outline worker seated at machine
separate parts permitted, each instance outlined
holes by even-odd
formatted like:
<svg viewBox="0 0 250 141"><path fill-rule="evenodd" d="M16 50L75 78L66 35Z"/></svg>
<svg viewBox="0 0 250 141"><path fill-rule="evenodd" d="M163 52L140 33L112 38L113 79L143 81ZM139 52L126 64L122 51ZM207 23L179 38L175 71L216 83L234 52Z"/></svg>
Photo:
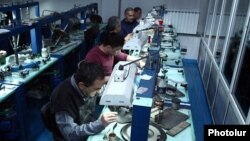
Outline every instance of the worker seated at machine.
<svg viewBox="0 0 250 141"><path fill-rule="evenodd" d="M66 30L63 30L57 25L53 32L52 37L52 42L55 46L59 44L61 42L69 43L70 41L69 34L64 31Z"/></svg>
<svg viewBox="0 0 250 141"><path fill-rule="evenodd" d="M104 70L106 76L106 80L108 80L110 75L111 75L113 66L114 66L115 62L120 61L133 61L137 59L137 58L134 57L121 52L122 47L124 43L124 40L119 34L115 33L106 33L101 44L101 45L95 47L90 50L87 55L85 59L88 62L96 62L99 64L101 64ZM140 67L144 67L145 65L145 63L141 60L134 63Z"/></svg>
<svg viewBox="0 0 250 141"><path fill-rule="evenodd" d="M101 66L95 63L89 63L82 61L78 64L78 68L75 74L65 80L55 88L51 95L50 102L42 108L42 115L44 122L48 129L53 132L54 140L61 141L66 141L73 140L75 141L86 140L88 136L96 134L100 132L107 126L111 123L116 121L117 117L117 113L113 112L107 112L102 114L101 118L97 119L94 113L96 104L96 99L97 93L105 82L104 79L104 74L103 70Z"/></svg>

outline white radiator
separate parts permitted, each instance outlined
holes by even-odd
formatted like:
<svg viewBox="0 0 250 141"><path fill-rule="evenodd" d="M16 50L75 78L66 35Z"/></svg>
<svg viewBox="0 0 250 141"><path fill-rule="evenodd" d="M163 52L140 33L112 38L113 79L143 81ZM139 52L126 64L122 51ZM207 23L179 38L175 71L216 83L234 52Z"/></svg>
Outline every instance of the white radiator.
<svg viewBox="0 0 250 141"><path fill-rule="evenodd" d="M171 23L176 29L178 34L179 33L191 34L195 34L197 33L197 29L199 20L199 13L201 12L193 11L184 11L178 10L166 9L164 16L164 23L168 24Z"/></svg>

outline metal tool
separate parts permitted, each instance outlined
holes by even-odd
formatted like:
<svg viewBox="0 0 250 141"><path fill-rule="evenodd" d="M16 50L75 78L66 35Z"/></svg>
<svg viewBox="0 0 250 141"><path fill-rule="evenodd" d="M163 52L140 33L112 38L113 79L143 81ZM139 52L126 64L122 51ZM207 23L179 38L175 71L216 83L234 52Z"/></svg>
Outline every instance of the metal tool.
<svg viewBox="0 0 250 141"><path fill-rule="evenodd" d="M17 40L15 36L12 37L12 41L11 44L13 48L15 56L15 61L16 65L19 65L19 61L17 49L18 49L19 36L18 34Z"/></svg>
<svg viewBox="0 0 250 141"><path fill-rule="evenodd" d="M60 35L55 44L53 45L55 46L59 45L58 44L61 40L63 36L63 34L60 34ZM64 32L65 32L69 25L68 23L64 28L63 31Z"/></svg>
<svg viewBox="0 0 250 141"><path fill-rule="evenodd" d="M5 90L5 86L1 83L0 84L0 90L3 90L1 89Z"/></svg>
<svg viewBox="0 0 250 141"><path fill-rule="evenodd" d="M117 126L117 121L113 127L113 131L111 132L114 132L114 130Z"/></svg>

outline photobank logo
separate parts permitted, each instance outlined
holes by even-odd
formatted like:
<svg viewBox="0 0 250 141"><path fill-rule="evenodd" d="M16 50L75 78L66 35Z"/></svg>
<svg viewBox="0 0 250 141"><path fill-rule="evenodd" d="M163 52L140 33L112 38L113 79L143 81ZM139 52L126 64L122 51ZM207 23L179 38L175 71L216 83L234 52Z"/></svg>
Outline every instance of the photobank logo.
<svg viewBox="0 0 250 141"><path fill-rule="evenodd" d="M205 125L204 128L204 141L210 141L214 139L220 139L224 138L231 139L237 139L241 141L249 141L250 133L250 125Z"/></svg>

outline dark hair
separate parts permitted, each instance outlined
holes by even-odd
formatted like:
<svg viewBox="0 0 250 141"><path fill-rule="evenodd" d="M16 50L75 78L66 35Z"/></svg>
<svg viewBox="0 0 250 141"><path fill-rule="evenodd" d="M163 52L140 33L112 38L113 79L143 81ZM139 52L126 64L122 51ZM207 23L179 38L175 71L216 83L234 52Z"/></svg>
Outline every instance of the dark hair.
<svg viewBox="0 0 250 141"><path fill-rule="evenodd" d="M117 33L113 33L105 32L103 36L102 43L100 44L103 44L105 46L109 45L113 48L122 47L124 44L124 38Z"/></svg>
<svg viewBox="0 0 250 141"><path fill-rule="evenodd" d="M90 18L91 23L98 23L98 24L102 23L102 17L100 15L92 14L94 15L90 15L89 20Z"/></svg>
<svg viewBox="0 0 250 141"><path fill-rule="evenodd" d="M91 40L95 40L98 35L100 31L99 29L100 25L98 24L92 24L90 28L87 29L84 33L84 37L86 41Z"/></svg>
<svg viewBox="0 0 250 141"><path fill-rule="evenodd" d="M124 14L126 15L128 11L133 11L135 10L131 7L129 7L125 9Z"/></svg>
<svg viewBox="0 0 250 141"><path fill-rule="evenodd" d="M134 10L136 12L141 11L143 10L139 7L135 7Z"/></svg>
<svg viewBox="0 0 250 141"><path fill-rule="evenodd" d="M100 79L100 80L104 79L105 75L102 67L100 64L87 62L84 60L80 62L79 61L78 68L75 75L74 76L75 79L77 83L82 82L84 83L86 87L88 87L92 85L93 85L94 81Z"/></svg>
<svg viewBox="0 0 250 141"><path fill-rule="evenodd" d="M119 19L117 16L113 16L108 19L107 27L107 31L113 31L117 26L118 25L120 24L120 20Z"/></svg>

